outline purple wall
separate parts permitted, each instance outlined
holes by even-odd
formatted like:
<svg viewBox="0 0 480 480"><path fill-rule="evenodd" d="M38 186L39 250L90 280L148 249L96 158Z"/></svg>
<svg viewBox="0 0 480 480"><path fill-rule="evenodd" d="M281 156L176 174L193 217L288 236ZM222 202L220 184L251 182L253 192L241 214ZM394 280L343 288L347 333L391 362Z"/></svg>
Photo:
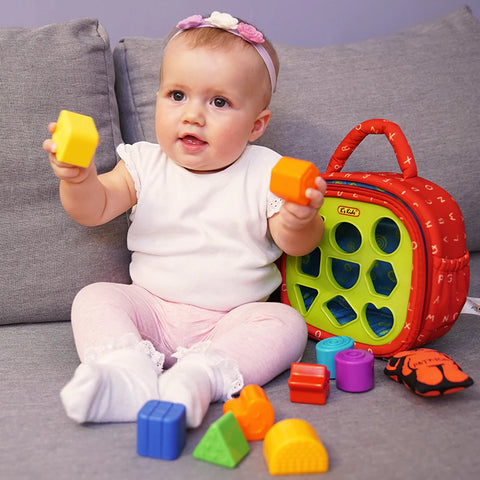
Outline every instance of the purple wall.
<svg viewBox="0 0 480 480"><path fill-rule="evenodd" d="M193 13L209 13L213 10L225 11L252 21L276 43L318 46L353 42L391 33L453 11L465 4L470 5L474 14L480 19L480 0L289 0L134 0L127 3L120 0L79 0L72 2L65 0L0 0L0 26L37 26L82 17L96 17L103 23L109 33L113 46L122 36L162 37L180 20Z"/></svg>

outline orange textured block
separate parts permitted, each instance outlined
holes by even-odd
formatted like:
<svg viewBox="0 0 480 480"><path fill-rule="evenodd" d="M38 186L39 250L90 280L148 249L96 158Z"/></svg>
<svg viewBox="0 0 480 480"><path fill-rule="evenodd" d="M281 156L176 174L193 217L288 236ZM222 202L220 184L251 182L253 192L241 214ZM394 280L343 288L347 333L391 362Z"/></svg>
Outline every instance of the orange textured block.
<svg viewBox="0 0 480 480"><path fill-rule="evenodd" d="M223 413L232 412L239 424L247 440L250 441L262 440L274 423L274 410L264 391L260 386L254 385L247 385L242 390L239 397L226 402L223 407Z"/></svg>
<svg viewBox="0 0 480 480"><path fill-rule="evenodd" d="M325 404L329 394L329 386L330 374L325 365L302 363L293 363L291 367L291 373L288 381L288 385L290 389L290 401L296 403Z"/></svg>
<svg viewBox="0 0 480 480"><path fill-rule="evenodd" d="M306 196L305 193L308 188L315 188L315 180L320 174L316 166L310 162L289 157L282 157L272 170L270 185L270 189L273 193L287 201L293 202L302 205L308 205L310 201Z"/></svg>
<svg viewBox="0 0 480 480"><path fill-rule="evenodd" d="M270 429L265 438L263 452L270 474L275 475L281 475L311 473L323 473L329 470L329 461L327 452L312 426L304 420L296 419L287 419L279 422Z"/></svg>

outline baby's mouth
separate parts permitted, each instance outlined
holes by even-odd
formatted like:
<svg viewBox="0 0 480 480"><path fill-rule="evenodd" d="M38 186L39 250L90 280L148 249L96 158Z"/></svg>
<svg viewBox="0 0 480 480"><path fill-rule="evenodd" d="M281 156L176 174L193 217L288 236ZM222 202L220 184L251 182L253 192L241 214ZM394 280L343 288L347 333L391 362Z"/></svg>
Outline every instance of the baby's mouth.
<svg viewBox="0 0 480 480"><path fill-rule="evenodd" d="M183 137L181 137L182 142L188 146L192 146L193 147L198 146L202 146L206 144L206 142L193 135L186 135Z"/></svg>

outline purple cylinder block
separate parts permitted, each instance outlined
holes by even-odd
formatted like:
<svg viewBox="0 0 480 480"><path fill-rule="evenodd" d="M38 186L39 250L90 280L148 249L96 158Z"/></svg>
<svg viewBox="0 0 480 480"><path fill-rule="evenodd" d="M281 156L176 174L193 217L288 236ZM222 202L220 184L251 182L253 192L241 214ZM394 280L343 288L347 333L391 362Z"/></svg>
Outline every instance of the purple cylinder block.
<svg viewBox="0 0 480 480"><path fill-rule="evenodd" d="M352 349L349 349L338 352L335 357L336 384L339 389L350 392L363 392L372 389L374 385L374 355L370 352L364 350Z"/></svg>

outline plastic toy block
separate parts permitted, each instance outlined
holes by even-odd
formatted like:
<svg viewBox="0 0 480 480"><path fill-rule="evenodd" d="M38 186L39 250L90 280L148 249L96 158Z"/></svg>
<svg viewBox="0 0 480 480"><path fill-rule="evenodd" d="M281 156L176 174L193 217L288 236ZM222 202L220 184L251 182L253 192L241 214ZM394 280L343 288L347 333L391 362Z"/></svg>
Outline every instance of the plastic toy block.
<svg viewBox="0 0 480 480"><path fill-rule="evenodd" d="M196 459L230 468L234 468L247 454L250 450L249 445L235 417L232 412L228 412L211 425L195 449L193 455Z"/></svg>
<svg viewBox="0 0 480 480"><path fill-rule="evenodd" d="M310 162L289 157L282 157L272 170L270 184L270 190L278 196L288 201L303 205L308 205L310 201L305 195L306 189L315 187L315 180L320 174L318 170L314 164Z"/></svg>
<svg viewBox="0 0 480 480"><path fill-rule="evenodd" d="M329 465L328 455L326 450L312 426L304 420L296 419L287 419L279 422L270 429L265 438L263 452L270 474L275 475L312 473L323 473L328 471Z"/></svg>
<svg viewBox="0 0 480 480"><path fill-rule="evenodd" d="M330 375L328 369L324 365L301 363L293 363L291 366L291 371L288 383L290 390L290 401L296 403L325 404L329 394L329 385Z"/></svg>
<svg viewBox="0 0 480 480"><path fill-rule="evenodd" d="M354 348L354 340L347 336L338 336L334 337L326 338L317 343L316 348L316 354L317 364L324 365L326 366L330 373L330 379L335 379L336 375L335 364L335 355L340 351Z"/></svg>
<svg viewBox="0 0 480 480"><path fill-rule="evenodd" d="M239 397L230 400L225 403L223 407L223 413L232 412L237 420L247 440L250 441L263 440L268 430L274 425L274 409L263 389L259 386L255 385L247 385L242 390Z"/></svg>
<svg viewBox="0 0 480 480"><path fill-rule="evenodd" d="M362 392L370 390L374 387L374 356L371 352L364 350L349 349L338 352L335 356L336 380L336 385L339 389L350 392Z"/></svg>
<svg viewBox="0 0 480 480"><path fill-rule="evenodd" d="M88 167L94 154L99 141L99 136L93 120L91 117L62 109L58 118L56 129L52 136L53 141L57 146L56 157L58 161L65 163L82 167Z"/></svg>
<svg viewBox="0 0 480 480"><path fill-rule="evenodd" d="M155 400L149 400L138 413L137 422L137 453L142 456L150 457L167 460L174 460L179 456L185 445L186 439L186 421L185 406L180 404Z"/></svg>

